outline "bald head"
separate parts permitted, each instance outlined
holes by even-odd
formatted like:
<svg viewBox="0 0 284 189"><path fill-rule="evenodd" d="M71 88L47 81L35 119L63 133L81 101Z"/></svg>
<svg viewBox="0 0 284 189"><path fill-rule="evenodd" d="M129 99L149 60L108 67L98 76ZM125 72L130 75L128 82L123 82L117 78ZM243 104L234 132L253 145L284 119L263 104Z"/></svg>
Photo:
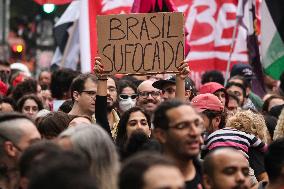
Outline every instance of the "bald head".
<svg viewBox="0 0 284 189"><path fill-rule="evenodd" d="M139 85L137 89L138 91L137 106L139 106L143 108L151 114L160 103L161 101L161 95L160 90L155 88L152 86L153 82L154 81L149 80L145 80Z"/></svg>
<svg viewBox="0 0 284 189"><path fill-rule="evenodd" d="M246 188L250 187L249 164L247 160L244 155L240 152L236 150L228 148L224 148L215 150L208 154L204 160L203 164L204 178L204 182L205 188L216 189Z"/></svg>

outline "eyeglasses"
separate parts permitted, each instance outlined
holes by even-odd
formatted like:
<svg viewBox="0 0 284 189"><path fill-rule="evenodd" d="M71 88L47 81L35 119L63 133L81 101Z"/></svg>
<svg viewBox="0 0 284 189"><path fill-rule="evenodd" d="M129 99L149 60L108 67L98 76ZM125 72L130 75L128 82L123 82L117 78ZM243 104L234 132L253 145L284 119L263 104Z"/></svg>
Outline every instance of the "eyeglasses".
<svg viewBox="0 0 284 189"><path fill-rule="evenodd" d="M98 92L91 90L84 90L80 92L84 92L88 94L86 95L92 96L96 96L96 93Z"/></svg>
<svg viewBox="0 0 284 189"><path fill-rule="evenodd" d="M190 122L191 121L188 121L182 122L168 127L170 128L182 131L186 130L190 130L188 129L192 130L193 128L193 126L197 128L198 130L203 131L204 131L204 124L198 119L195 120Z"/></svg>
<svg viewBox="0 0 284 189"><path fill-rule="evenodd" d="M128 95L126 94L120 94L119 96L122 101L124 99L125 100L129 98L131 98L133 100L137 98L137 94Z"/></svg>
<svg viewBox="0 0 284 189"><path fill-rule="evenodd" d="M155 91L147 92L149 91L145 91L143 92L139 92L139 94L137 94L143 98L147 98L150 94L153 98L156 98L160 96L160 92L159 91Z"/></svg>

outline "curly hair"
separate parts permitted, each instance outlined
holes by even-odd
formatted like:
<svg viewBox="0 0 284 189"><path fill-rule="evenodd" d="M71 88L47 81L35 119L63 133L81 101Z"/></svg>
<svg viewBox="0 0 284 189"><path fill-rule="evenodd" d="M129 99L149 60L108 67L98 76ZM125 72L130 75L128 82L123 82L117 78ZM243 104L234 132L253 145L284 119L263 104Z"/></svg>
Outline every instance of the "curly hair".
<svg viewBox="0 0 284 189"><path fill-rule="evenodd" d="M269 133L268 135L268 130L266 126L264 118L261 114L255 113L250 110L244 110L242 111L236 112L233 116L229 117L227 121L226 127L230 127L247 133L252 134L261 139L263 142L268 143L270 140Z"/></svg>
<svg viewBox="0 0 284 189"><path fill-rule="evenodd" d="M279 116L276 127L275 128L273 138L274 141L283 137L284 137L284 108L283 108L280 115Z"/></svg>

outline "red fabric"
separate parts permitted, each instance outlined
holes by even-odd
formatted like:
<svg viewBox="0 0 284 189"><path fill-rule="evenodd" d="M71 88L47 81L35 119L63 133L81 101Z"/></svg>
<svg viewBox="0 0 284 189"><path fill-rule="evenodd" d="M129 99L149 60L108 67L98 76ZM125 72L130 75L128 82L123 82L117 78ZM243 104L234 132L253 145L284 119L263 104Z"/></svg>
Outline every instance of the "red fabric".
<svg viewBox="0 0 284 189"><path fill-rule="evenodd" d="M8 88L6 84L2 81L0 79L0 95L5 96L7 92Z"/></svg>
<svg viewBox="0 0 284 189"><path fill-rule="evenodd" d="M23 74L20 74L13 80L12 85L15 87L20 83L24 81L25 77Z"/></svg>
<svg viewBox="0 0 284 189"><path fill-rule="evenodd" d="M191 104L198 112L202 112L206 110L221 111L223 111L224 107L221 102L218 98L218 97L214 95L209 93L204 93L206 94L200 94L193 98L191 102Z"/></svg>
<svg viewBox="0 0 284 189"><path fill-rule="evenodd" d="M178 12L178 11L172 0L134 0L134 1L131 12L134 13L144 13L161 12ZM186 57L190 50L190 46L188 40L185 40L185 49L184 51ZM185 38L187 38L188 34L188 32L186 28L185 29ZM155 9L159 9L160 10L155 10Z"/></svg>
<svg viewBox="0 0 284 189"><path fill-rule="evenodd" d="M41 5L46 4L51 4L60 5L67 4L73 1L71 0L34 0L35 2Z"/></svg>
<svg viewBox="0 0 284 189"><path fill-rule="evenodd" d="M199 92L201 94L210 93L212 94L221 89L224 90L225 90L224 86L218 83L214 82L209 82L207 83L206 83L200 87Z"/></svg>

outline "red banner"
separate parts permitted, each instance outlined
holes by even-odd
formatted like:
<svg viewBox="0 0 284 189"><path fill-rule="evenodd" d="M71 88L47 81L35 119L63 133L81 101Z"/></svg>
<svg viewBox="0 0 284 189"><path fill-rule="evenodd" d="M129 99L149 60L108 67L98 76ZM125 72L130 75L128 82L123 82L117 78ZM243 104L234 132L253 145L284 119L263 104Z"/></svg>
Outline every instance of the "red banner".
<svg viewBox="0 0 284 189"><path fill-rule="evenodd" d="M238 0L173 0L178 11L180 12L184 12L185 18L185 26L189 34L186 40L188 40L190 47L190 51L186 58L190 60L190 66L192 70L199 73L199 74L207 70L217 69L218 70L225 71L230 52L234 27L236 24L236 15L238 3ZM91 57L94 58L96 51L96 34L95 30L94 14L112 14L129 13L133 4L133 0L98 0L101 2L89 0L89 4L97 4L97 8L101 8L97 12L90 8L95 6L89 6L89 12L92 18L91 29L92 27L91 36ZM235 44L232 53L232 65L237 62L248 62L247 51L247 45L246 41L247 35L247 29L244 27L238 27L236 34ZM257 0L258 2L257 6L259 11L259 2L262 0ZM244 18L249 16L245 12Z"/></svg>
<svg viewBox="0 0 284 189"><path fill-rule="evenodd" d="M46 4L53 4L60 5L67 4L73 1L71 0L34 0L35 2L41 5Z"/></svg>

